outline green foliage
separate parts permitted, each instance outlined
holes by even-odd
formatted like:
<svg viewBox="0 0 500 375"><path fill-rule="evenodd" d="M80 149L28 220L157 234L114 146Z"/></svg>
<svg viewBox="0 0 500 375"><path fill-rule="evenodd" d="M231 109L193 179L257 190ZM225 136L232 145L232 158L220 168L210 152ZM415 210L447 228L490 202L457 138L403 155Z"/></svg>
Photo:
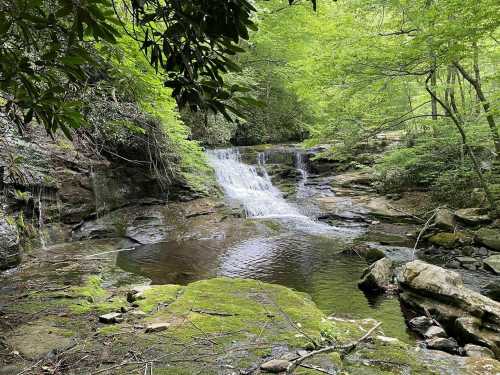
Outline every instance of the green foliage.
<svg viewBox="0 0 500 375"><path fill-rule="evenodd" d="M70 138L70 128L77 128L82 124L81 105L76 99L75 93L86 85L91 76L91 68L99 64L88 48L88 42L91 38L97 41L101 39L114 42L118 33L112 24L116 22L109 0L84 1L57 0L51 1L29 0L0 1L0 93L3 100L2 109L21 129L35 118L51 134L59 128Z"/></svg>
<svg viewBox="0 0 500 375"><path fill-rule="evenodd" d="M116 128L117 124L129 130L127 133L144 134L150 131L145 125L153 120L154 133L149 144L154 140L156 149L156 160L164 166L160 170L161 176L181 181L194 190L203 193L209 192L215 184L212 171L208 166L203 151L196 141L189 141L190 131L180 118L175 101L171 98L169 90L164 87L160 78L149 64L140 51L136 49L133 38L125 36L118 39L117 45L102 44L99 48L100 53L108 59L112 65L112 76L116 77L111 83L122 101L129 101L135 103L140 111L146 118L132 117L133 121L129 119L120 119L113 121L109 125ZM126 143L125 148L131 148L130 143ZM111 133L117 133L115 128Z"/></svg>

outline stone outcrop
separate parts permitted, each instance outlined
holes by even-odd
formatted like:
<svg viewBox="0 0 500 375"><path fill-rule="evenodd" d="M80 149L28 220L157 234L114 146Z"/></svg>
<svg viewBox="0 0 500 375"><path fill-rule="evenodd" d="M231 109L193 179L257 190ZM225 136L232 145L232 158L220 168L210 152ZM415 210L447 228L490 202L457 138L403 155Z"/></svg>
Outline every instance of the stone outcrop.
<svg viewBox="0 0 500 375"><path fill-rule="evenodd" d="M16 226L14 223L10 223L8 219L4 217L0 217L0 270L5 269L18 264L21 258L21 250L19 244L19 234Z"/></svg>
<svg viewBox="0 0 500 375"><path fill-rule="evenodd" d="M416 310L430 313L445 326L448 332L453 333L461 344L476 343L489 348L498 356L500 352L500 303L464 287L462 277L457 273L418 260L405 264L399 277L400 284L403 290L401 297L403 302Z"/></svg>

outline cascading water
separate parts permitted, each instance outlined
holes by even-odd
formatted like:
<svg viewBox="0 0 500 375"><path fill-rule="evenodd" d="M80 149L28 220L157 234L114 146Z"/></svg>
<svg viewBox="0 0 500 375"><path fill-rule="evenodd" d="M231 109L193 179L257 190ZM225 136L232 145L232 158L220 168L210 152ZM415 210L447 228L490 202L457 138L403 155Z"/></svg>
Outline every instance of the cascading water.
<svg viewBox="0 0 500 375"><path fill-rule="evenodd" d="M209 160L216 173L217 179L219 183L223 188L227 198L242 204L248 217L257 217L261 218L266 217L290 217L305 218L299 211L285 200L279 190L272 183L267 173L264 168L257 169L257 167L242 163L239 151L236 149L221 149L208 151Z"/></svg>
<svg viewBox="0 0 500 375"><path fill-rule="evenodd" d="M335 235L339 234L348 235L354 234L353 230L349 228L331 226L314 220L301 212L311 213L315 210L306 205L300 209L285 200L280 190L273 185L264 167L266 161L265 154L259 154L257 158L258 167L243 163L238 149L230 148L207 151L209 161L214 169L219 183L223 189L227 199L242 205L248 218L276 218L286 223L289 228L295 230L312 234L324 234Z"/></svg>

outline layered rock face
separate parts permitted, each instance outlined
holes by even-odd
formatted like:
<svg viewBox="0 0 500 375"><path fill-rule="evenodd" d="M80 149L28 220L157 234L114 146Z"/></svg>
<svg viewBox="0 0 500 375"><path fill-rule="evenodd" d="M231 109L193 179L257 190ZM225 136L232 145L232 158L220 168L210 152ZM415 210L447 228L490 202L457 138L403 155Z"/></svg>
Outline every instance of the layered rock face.
<svg viewBox="0 0 500 375"><path fill-rule="evenodd" d="M189 198L190 190L185 187L180 187L178 181L173 181L171 186L163 186L151 170L143 164L135 164L119 158L96 152L89 144L72 143L64 138L51 139L39 128L21 137L16 131L9 129L8 124L0 123L2 131L3 144L0 148L0 269L16 265L21 259L21 248L26 241L39 246L63 239L68 239L72 227L86 220L123 207L138 204L149 204L154 201L177 198L180 192ZM137 155L137 159L143 160L145 155Z"/></svg>
<svg viewBox="0 0 500 375"><path fill-rule="evenodd" d="M456 337L462 345L467 344L477 344L488 348L494 352L497 358L500 354L500 303L464 287L462 277L457 273L418 260L406 264L403 268L400 277L400 284L404 290L401 295L402 301L416 310L425 313L431 314L439 320L450 334Z"/></svg>

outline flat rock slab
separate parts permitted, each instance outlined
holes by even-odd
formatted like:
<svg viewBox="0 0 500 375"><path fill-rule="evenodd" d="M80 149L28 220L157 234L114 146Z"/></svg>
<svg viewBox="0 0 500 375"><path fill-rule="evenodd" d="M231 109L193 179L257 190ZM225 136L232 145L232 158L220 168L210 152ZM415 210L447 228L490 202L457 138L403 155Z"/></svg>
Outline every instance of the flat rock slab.
<svg viewBox="0 0 500 375"><path fill-rule="evenodd" d="M170 326L170 323L155 323L146 327L146 333L152 333L159 332L167 330Z"/></svg>
<svg viewBox="0 0 500 375"><path fill-rule="evenodd" d="M110 313L106 314L99 316L99 321L102 323L110 324L119 323L123 321L123 315L120 313Z"/></svg>

